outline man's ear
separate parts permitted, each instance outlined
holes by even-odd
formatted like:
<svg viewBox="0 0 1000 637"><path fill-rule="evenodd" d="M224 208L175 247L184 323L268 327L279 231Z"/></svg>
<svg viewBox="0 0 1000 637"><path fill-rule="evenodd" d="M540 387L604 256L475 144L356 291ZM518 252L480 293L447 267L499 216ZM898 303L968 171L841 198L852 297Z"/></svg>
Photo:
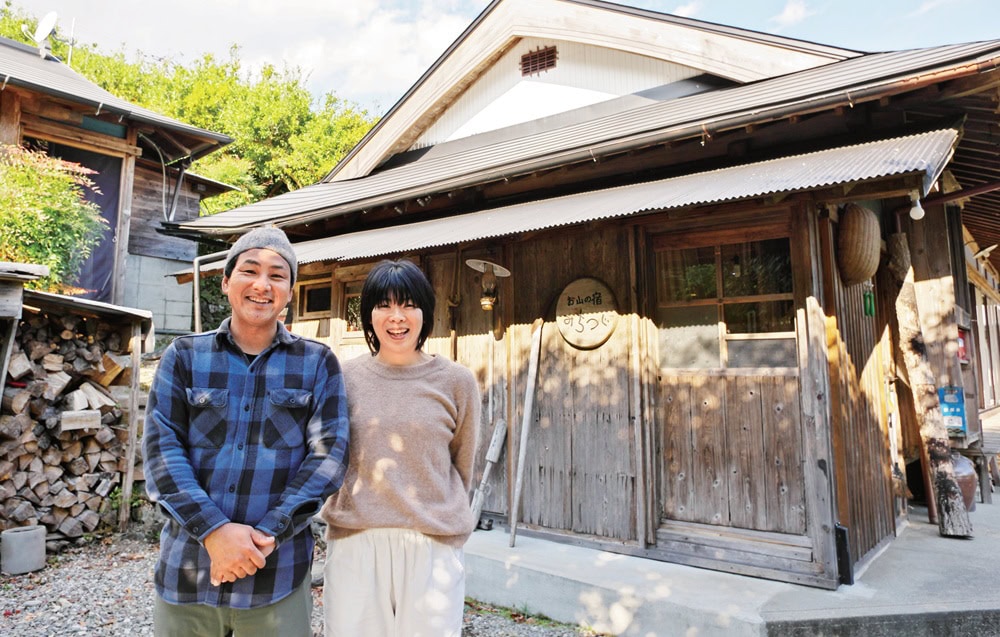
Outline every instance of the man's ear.
<svg viewBox="0 0 1000 637"><path fill-rule="evenodd" d="M221 286L221 290L223 294L228 294L229 282L229 277L224 275L222 279Z"/></svg>

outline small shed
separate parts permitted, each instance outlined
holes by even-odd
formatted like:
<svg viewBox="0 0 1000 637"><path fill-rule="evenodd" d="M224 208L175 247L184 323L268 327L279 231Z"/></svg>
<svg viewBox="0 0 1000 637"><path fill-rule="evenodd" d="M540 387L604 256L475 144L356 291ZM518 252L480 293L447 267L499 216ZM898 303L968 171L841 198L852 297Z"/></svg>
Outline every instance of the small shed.
<svg viewBox="0 0 1000 637"><path fill-rule="evenodd" d="M166 275L192 260L197 253L196 244L155 234L160 224L198 218L201 199L232 190L231 186L187 172L192 162L231 143L229 136L192 126L131 103L107 91L81 75L47 50L43 41L40 48L0 37L0 144L19 145L91 168L97 189L84 193L108 223L107 230L84 264L74 284L87 292L80 296L110 304L151 309L161 330L186 333L191 328L190 292L163 282Z"/></svg>

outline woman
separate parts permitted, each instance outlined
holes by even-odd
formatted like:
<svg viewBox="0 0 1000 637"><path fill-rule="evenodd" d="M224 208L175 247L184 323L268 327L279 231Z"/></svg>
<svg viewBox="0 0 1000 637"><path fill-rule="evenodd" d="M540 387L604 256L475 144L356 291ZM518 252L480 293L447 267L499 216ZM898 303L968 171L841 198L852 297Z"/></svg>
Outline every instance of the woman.
<svg viewBox="0 0 1000 637"><path fill-rule="evenodd" d="M367 276L361 295L361 323L371 353L343 363L348 400L351 442L347 475L343 487L326 502L321 515L328 525L328 554L325 570L324 608L327 637L458 637L461 633L465 590L463 545L475 527L469 502L480 415L480 397L477 381L468 369L447 359L422 352L422 347L432 328L435 304L434 290L422 271L408 260L380 261Z"/></svg>

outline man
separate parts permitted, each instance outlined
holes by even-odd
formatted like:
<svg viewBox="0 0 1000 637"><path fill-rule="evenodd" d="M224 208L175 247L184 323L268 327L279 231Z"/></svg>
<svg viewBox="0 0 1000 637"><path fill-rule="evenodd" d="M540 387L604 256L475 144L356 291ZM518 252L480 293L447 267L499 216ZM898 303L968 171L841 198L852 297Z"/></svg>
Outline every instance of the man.
<svg viewBox="0 0 1000 637"><path fill-rule="evenodd" d="M258 228L241 237L228 252L222 284L233 311L216 331L176 338L161 358L148 400L144 440L144 460L148 494L167 513L156 572L155 633L158 637L204 635L311 637L311 571L313 544L309 523L328 496L339 488L345 476L348 439L347 405L339 363L327 346L289 334L278 318L290 299L297 269L294 251L283 231L276 228Z"/></svg>

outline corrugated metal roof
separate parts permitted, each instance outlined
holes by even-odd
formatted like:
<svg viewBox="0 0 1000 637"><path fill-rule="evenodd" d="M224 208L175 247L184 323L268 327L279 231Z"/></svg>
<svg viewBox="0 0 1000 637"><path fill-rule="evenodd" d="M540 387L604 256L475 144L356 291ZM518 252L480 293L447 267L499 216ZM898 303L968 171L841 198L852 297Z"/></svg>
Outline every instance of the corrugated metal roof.
<svg viewBox="0 0 1000 637"><path fill-rule="evenodd" d="M33 290L25 290L23 297L25 305L34 306L47 310L54 309L91 313L104 317L112 317L128 320L132 323L140 323L143 336L148 337L154 329L152 312L147 310L115 305L88 299Z"/></svg>
<svg viewBox="0 0 1000 637"><path fill-rule="evenodd" d="M944 129L926 133L831 149L649 182L529 202L445 218L347 234L293 244L300 264L329 260L346 260L387 255L587 222L659 210L730 201L908 174L924 174L924 193L938 177L951 157L958 135L956 129ZM191 275L192 269L188 269L173 276ZM210 265L202 271L213 271Z"/></svg>
<svg viewBox="0 0 1000 637"><path fill-rule="evenodd" d="M743 86L709 92L637 108L569 126L451 154L442 154L360 179L317 184L244 207L178 224L178 228L200 232L230 232L266 223L282 225L297 224L318 218L546 168L585 158L696 134L705 127L709 132L730 126L767 120L781 113L802 112L821 104L858 99L858 95L971 64L979 64L1000 56L1000 40L867 55Z"/></svg>
<svg viewBox="0 0 1000 637"><path fill-rule="evenodd" d="M48 56L44 58L39 55L38 49L6 38L0 38L0 81L4 85L19 86L78 103L93 105L96 111L117 113L137 122L148 123L174 131L227 143L233 141L228 136L192 126L130 103L114 95L77 73L54 57Z"/></svg>

